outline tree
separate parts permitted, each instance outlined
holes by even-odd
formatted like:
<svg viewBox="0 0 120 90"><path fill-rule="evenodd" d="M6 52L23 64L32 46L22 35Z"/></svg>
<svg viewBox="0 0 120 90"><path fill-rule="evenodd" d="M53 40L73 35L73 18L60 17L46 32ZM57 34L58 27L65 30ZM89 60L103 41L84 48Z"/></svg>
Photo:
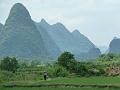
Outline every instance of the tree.
<svg viewBox="0 0 120 90"><path fill-rule="evenodd" d="M72 53L68 52L63 52L58 58L58 64L61 66L66 67L64 68L69 69L71 65L69 64L74 61L72 60L75 60L74 55Z"/></svg>
<svg viewBox="0 0 120 90"><path fill-rule="evenodd" d="M14 56L12 59L11 57L10 64L11 65L10 68L11 66L10 71L15 72L18 68L19 64L18 66L18 62Z"/></svg>
<svg viewBox="0 0 120 90"><path fill-rule="evenodd" d="M9 68L10 64L10 57L6 57L1 61L0 66L1 70L5 70L10 71L10 66Z"/></svg>
<svg viewBox="0 0 120 90"><path fill-rule="evenodd" d="M18 62L15 57L11 58L10 57L7 57L3 58L3 59L0 64L1 71L2 70L10 71L14 73L18 68Z"/></svg>

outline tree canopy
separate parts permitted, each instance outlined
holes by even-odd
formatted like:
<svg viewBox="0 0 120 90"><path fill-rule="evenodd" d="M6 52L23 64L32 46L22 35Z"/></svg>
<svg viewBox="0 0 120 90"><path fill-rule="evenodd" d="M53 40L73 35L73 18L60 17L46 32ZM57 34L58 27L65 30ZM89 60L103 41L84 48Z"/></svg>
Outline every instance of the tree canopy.
<svg viewBox="0 0 120 90"><path fill-rule="evenodd" d="M18 62L15 57L11 58L12 57L5 57L4 59L3 57L3 61L2 59L0 65L1 70L4 70L14 72L16 71L19 65L18 66Z"/></svg>

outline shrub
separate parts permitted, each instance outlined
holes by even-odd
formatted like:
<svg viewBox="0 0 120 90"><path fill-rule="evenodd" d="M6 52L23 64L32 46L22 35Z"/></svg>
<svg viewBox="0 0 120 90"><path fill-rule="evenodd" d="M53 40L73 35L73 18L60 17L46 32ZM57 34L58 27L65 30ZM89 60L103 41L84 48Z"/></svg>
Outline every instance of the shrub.
<svg viewBox="0 0 120 90"><path fill-rule="evenodd" d="M65 77L69 75L69 72L64 68L60 66L56 66L58 67L55 67L53 71L53 75L56 77Z"/></svg>
<svg viewBox="0 0 120 90"><path fill-rule="evenodd" d="M0 83L8 81L13 77L14 77L14 74L12 72L4 71L0 71Z"/></svg>

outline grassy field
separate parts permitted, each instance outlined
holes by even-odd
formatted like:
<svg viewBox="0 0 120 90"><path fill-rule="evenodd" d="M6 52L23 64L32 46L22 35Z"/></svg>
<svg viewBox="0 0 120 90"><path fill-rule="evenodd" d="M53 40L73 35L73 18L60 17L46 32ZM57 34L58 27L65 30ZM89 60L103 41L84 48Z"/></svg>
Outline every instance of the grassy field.
<svg viewBox="0 0 120 90"><path fill-rule="evenodd" d="M0 87L0 90L120 90L120 77L72 77L70 78L58 78L50 79L46 81L42 80L38 81L13 81L6 83L3 84L3 86L7 86L6 85L9 87ZM79 86L76 86L77 85Z"/></svg>
<svg viewBox="0 0 120 90"><path fill-rule="evenodd" d="M108 88L41 88L37 87L27 88L26 87L24 88L18 87L20 88L0 88L0 90L120 90L120 89L110 88L112 89Z"/></svg>
<svg viewBox="0 0 120 90"><path fill-rule="evenodd" d="M38 81L12 81L8 83L10 83L13 84L11 83L16 84L99 84L97 85L102 84L107 84L116 85L120 85L120 77L73 77L71 78L58 78L50 79L46 81L42 80Z"/></svg>
<svg viewBox="0 0 120 90"><path fill-rule="evenodd" d="M8 82L3 84L3 86L8 87L16 86L17 87L27 87L25 86L30 87L115 87L113 88L118 87L120 88L120 77L73 77L71 78L58 78L50 79L46 81L42 80L38 81L14 81Z"/></svg>
<svg viewBox="0 0 120 90"><path fill-rule="evenodd" d="M55 83L60 84L99 84L97 85L102 84L109 84L116 85L120 85L120 77L76 77L72 78L58 78L46 81L42 81L39 83L44 83L57 84Z"/></svg>

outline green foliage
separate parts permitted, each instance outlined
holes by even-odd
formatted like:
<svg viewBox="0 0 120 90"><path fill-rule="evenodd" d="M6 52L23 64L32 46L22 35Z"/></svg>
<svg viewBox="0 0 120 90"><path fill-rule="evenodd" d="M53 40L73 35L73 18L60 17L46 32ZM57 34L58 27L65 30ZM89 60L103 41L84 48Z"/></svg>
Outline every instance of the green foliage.
<svg viewBox="0 0 120 90"><path fill-rule="evenodd" d="M97 58L97 60L102 61L112 61L118 59L116 58L120 58L119 55L111 53L107 53L109 54L103 54Z"/></svg>
<svg viewBox="0 0 120 90"><path fill-rule="evenodd" d="M86 75L88 70L87 70L86 66L82 63L79 62L75 65L77 66L73 66L77 69L75 69L75 73L79 75L84 76Z"/></svg>
<svg viewBox="0 0 120 90"><path fill-rule="evenodd" d="M60 66L59 66L55 67L55 69L53 71L53 75L56 77L65 77L69 75L69 72L64 68Z"/></svg>
<svg viewBox="0 0 120 90"><path fill-rule="evenodd" d="M18 66L18 62L15 57L11 58L10 57L7 57L3 58L3 59L0 64L1 71L2 70L4 70L14 72L17 70L19 65Z"/></svg>
<svg viewBox="0 0 120 90"><path fill-rule="evenodd" d="M0 71L0 83L8 81L10 81L10 79L15 75L11 72L5 71Z"/></svg>
<svg viewBox="0 0 120 90"><path fill-rule="evenodd" d="M97 63L97 65L91 62L81 62L77 61L74 59L74 55L69 52L65 52L63 53L62 53L60 57L58 59L58 65L60 65L67 69L70 73L74 73L81 76L95 76L104 75L105 74L104 67L103 69L102 65L98 65ZM112 55L109 55L111 59L112 57L113 59Z"/></svg>
<svg viewBox="0 0 120 90"><path fill-rule="evenodd" d="M88 62L81 62L74 59L74 55L69 52L64 52L58 59L58 61L54 63L41 64L40 62L34 61L32 60L28 62L23 62L19 63L19 69L18 67L18 63L16 59L17 58L14 58L6 57L1 60L0 67L2 71L0 71L0 82L9 81L36 81L43 80L43 72L46 71L47 71L48 75L49 78L64 77L69 77L74 76L72 77L80 76L84 77L89 76L89 77L96 76L103 76L108 75L106 71L107 67L113 65L115 66L113 67L119 67L120 65L119 61L120 59L120 55L112 54L113 53L105 54L102 55L94 61Z"/></svg>
<svg viewBox="0 0 120 90"><path fill-rule="evenodd" d="M69 52L65 52L61 54L58 58L58 64L61 66L66 67L64 68L69 69L70 63L75 59L73 54L72 54Z"/></svg>
<svg viewBox="0 0 120 90"><path fill-rule="evenodd" d="M62 66L59 65L55 63L53 64L46 64L44 70L48 72L48 74L49 78L62 77L67 77L69 75L69 71L65 68Z"/></svg>

